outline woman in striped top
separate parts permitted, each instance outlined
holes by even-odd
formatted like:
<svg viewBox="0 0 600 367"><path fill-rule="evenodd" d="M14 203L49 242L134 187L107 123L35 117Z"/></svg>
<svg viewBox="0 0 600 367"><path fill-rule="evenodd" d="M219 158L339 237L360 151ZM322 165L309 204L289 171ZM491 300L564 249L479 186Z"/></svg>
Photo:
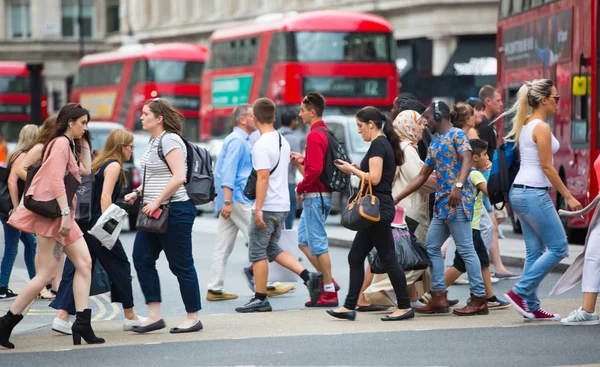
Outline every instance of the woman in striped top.
<svg viewBox="0 0 600 367"><path fill-rule="evenodd" d="M152 138L142 159L142 165L144 172L144 184L126 196L125 200L131 204L136 200L143 197L141 205L140 215L152 216L160 206L166 204L170 205L167 232L163 234L151 233L138 229L133 250L133 259L140 284L148 306L148 320L133 328L134 332L143 333L167 327L161 316L160 304L161 300L159 277L156 268L156 261L163 250L171 270L178 280L182 297L187 313L186 319L177 327L171 329L170 333L182 333L202 330L202 324L198 317L198 312L201 308L199 285L192 252L192 228L197 210L187 194L184 186L187 169L187 148L181 137L184 117L167 100L156 98L146 102L142 111L141 121L144 129L151 134ZM158 154L159 144L162 149L163 158Z"/></svg>

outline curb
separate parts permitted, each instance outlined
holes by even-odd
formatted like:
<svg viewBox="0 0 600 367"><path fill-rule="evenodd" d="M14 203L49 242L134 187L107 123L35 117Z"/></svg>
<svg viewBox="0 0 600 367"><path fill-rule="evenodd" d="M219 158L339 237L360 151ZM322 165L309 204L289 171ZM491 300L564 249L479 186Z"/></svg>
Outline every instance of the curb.
<svg viewBox="0 0 600 367"><path fill-rule="evenodd" d="M511 256L501 255L502 262L507 266L517 267L522 269L524 266L525 259L523 258ZM338 248L351 248L352 242L351 240L348 240L336 238L329 238L328 240L330 246ZM569 268L570 264L560 263L551 270L552 273L563 273Z"/></svg>

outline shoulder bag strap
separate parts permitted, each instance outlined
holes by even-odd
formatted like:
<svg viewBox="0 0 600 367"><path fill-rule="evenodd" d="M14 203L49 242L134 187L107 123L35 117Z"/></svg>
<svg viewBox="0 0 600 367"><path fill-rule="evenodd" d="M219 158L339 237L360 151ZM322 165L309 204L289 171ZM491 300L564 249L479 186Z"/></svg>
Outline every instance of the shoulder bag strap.
<svg viewBox="0 0 600 367"><path fill-rule="evenodd" d="M275 167L270 171L270 175L273 174L276 169L277 169L280 162L281 152L282 142L282 138L281 134L278 133L279 139L279 154L277 163Z"/></svg>

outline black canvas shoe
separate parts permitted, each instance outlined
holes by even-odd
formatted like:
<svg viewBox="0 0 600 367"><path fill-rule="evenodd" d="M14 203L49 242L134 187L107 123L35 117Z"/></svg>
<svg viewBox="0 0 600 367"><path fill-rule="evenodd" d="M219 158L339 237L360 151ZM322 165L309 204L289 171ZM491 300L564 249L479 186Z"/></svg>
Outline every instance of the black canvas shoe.
<svg viewBox="0 0 600 367"><path fill-rule="evenodd" d="M14 300L18 295L19 294L16 294L10 289L6 287L0 287L0 301Z"/></svg>

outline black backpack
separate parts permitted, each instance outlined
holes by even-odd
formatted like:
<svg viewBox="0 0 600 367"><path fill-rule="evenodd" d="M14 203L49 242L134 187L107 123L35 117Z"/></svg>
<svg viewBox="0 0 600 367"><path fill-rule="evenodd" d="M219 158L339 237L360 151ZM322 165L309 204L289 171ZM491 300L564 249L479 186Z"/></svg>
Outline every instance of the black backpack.
<svg viewBox="0 0 600 367"><path fill-rule="evenodd" d="M180 137L186 146L187 152L187 170L185 187L189 197L195 205L200 205L208 203L214 200L216 196L216 192L214 182L213 168L212 159L207 150L189 142L184 137ZM163 162L167 163L162 148L162 139L165 133L159 138L158 149L158 156Z"/></svg>
<svg viewBox="0 0 600 367"><path fill-rule="evenodd" d="M6 167L0 167L0 215L7 218L9 213L13 208L8 187L8 180L13 163L19 155L23 154L23 152L18 153L12 156L10 161ZM18 189L21 191L21 188Z"/></svg>
<svg viewBox="0 0 600 367"><path fill-rule="evenodd" d="M498 210L502 210L509 199L509 193L520 167L519 154L517 146L512 142L506 142L496 149L492 162L492 167L487 185L488 192L490 201L492 205L498 204L502 204Z"/></svg>
<svg viewBox="0 0 600 367"><path fill-rule="evenodd" d="M340 192L344 191L349 185L350 179L350 175L344 173L335 166L334 161L338 159L349 162L344 142L338 140L330 130L319 127L316 129L318 129L324 132L328 139L328 148L324 158L324 164L322 173L320 177L322 183L328 188L333 191Z"/></svg>

